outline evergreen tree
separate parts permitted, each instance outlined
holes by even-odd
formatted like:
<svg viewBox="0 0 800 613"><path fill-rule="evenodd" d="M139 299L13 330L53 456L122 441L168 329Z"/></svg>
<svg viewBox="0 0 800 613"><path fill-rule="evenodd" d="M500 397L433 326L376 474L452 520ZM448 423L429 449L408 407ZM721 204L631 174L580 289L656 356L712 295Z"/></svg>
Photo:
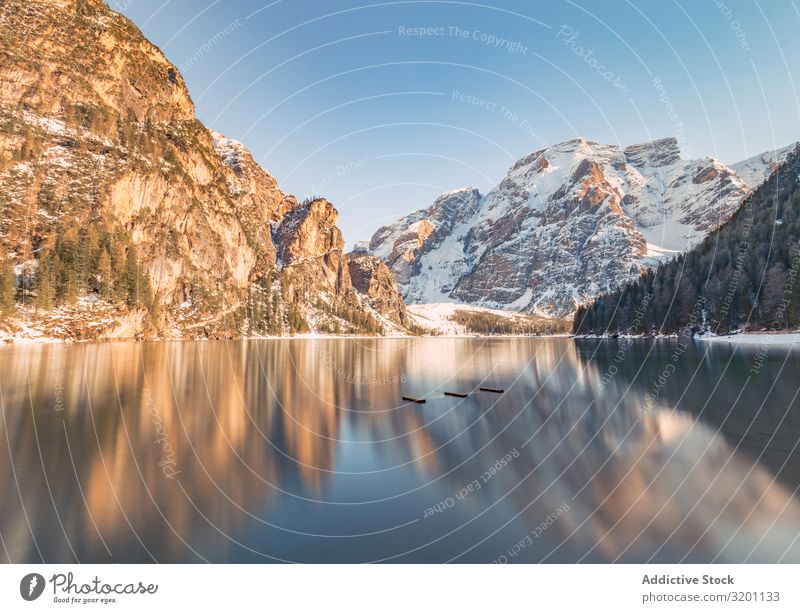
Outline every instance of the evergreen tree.
<svg viewBox="0 0 800 613"><path fill-rule="evenodd" d="M125 278L126 286L126 301L129 307L139 306L141 303L141 293L143 288L140 285L141 277L135 247L131 246L127 249L126 260Z"/></svg>
<svg viewBox="0 0 800 613"><path fill-rule="evenodd" d="M111 257L106 249L102 249L100 253L97 265L97 274L99 294L103 300L109 301L112 299L114 290L113 283L113 279L111 261Z"/></svg>
<svg viewBox="0 0 800 613"><path fill-rule="evenodd" d="M783 329L787 326L786 307L784 300L787 275L785 267L782 262L777 262L769 268L765 277L761 294L760 315L761 323L768 327Z"/></svg>
<svg viewBox="0 0 800 613"><path fill-rule="evenodd" d="M15 310L16 284L16 278L13 265L13 260L7 257L0 260L0 315L8 317L14 314Z"/></svg>
<svg viewBox="0 0 800 613"><path fill-rule="evenodd" d="M64 302L68 304L74 304L80 296L81 292L84 288L79 281L78 271L73 267L69 267L66 271L66 283L62 293Z"/></svg>
<svg viewBox="0 0 800 613"><path fill-rule="evenodd" d="M34 280L34 287L36 294L35 307L38 309L48 310L52 308L55 295L53 273L53 258L50 250L40 254L39 263Z"/></svg>
<svg viewBox="0 0 800 613"><path fill-rule="evenodd" d="M794 277L788 276L788 295L789 303L787 307L787 326L791 328L796 328L800 327L800 270L794 270Z"/></svg>
<svg viewBox="0 0 800 613"><path fill-rule="evenodd" d="M125 300L127 295L128 287L126 268L126 259L125 242L120 234L116 232L109 237L110 249L110 255L112 271L112 276L113 298L116 300Z"/></svg>

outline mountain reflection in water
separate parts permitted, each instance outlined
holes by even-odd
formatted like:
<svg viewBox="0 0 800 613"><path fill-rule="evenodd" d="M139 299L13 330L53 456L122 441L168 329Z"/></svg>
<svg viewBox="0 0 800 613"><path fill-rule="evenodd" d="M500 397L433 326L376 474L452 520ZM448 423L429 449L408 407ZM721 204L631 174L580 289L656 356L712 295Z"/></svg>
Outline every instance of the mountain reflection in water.
<svg viewBox="0 0 800 613"><path fill-rule="evenodd" d="M800 505L794 493L800 482L800 410L797 402L800 362L791 350L772 348L767 356L749 350L693 344L677 353L677 341L582 341L570 339L428 339L287 340L6 346L0 349L1 456L0 471L0 559L7 562L258 562L281 561L326 562L533 562L674 562L800 562ZM502 395L476 391L467 398L444 397L443 391L473 391L480 385L506 389ZM426 405L402 402L401 395L428 397Z"/></svg>

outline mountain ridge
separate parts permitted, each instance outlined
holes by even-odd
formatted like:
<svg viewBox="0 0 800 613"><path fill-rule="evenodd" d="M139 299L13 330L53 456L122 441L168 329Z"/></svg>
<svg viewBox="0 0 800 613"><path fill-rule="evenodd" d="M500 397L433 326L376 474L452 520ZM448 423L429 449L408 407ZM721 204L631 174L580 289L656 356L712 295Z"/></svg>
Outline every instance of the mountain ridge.
<svg viewBox="0 0 800 613"><path fill-rule="evenodd" d="M394 272L401 292L408 303L461 302L489 308L525 311L559 318L572 313L577 306L628 281L673 254L685 251L730 217L751 188L734 169L713 158L683 160L676 138L669 137L650 142L622 147L576 138L530 153L516 162L497 185L484 196L472 187L441 194L431 207L421 209L375 231L367 251L385 259ZM766 174L770 166L788 154L788 147L741 162L751 181Z"/></svg>

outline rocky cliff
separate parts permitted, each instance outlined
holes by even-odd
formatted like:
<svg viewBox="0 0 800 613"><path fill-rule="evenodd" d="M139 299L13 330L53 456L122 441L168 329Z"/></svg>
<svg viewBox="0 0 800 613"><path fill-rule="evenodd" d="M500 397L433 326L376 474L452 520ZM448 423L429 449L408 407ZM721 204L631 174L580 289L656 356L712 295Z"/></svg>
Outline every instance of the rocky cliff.
<svg viewBox="0 0 800 613"><path fill-rule="evenodd" d="M6 268L14 267L17 307L4 324L7 335L23 329L42 335L65 337L191 337L289 333L325 327L344 332L380 331L373 312L362 304L352 287L334 207L323 199L298 205L254 159L243 145L205 128L195 117L193 104L179 71L127 19L111 10L100 0L6 0L0 4L0 239Z"/></svg>
<svg viewBox="0 0 800 613"><path fill-rule="evenodd" d="M463 249L449 249L445 242L459 234L477 210L481 197L477 189L466 188L446 193L439 197L430 208L418 211L407 216L396 223L379 229L370 241L368 252L384 259L391 268L406 299L415 303L442 302L433 297L451 294L455 280L466 274L469 268Z"/></svg>
<svg viewBox="0 0 800 613"><path fill-rule="evenodd" d="M676 140L670 138L624 148L575 139L532 153L516 163L497 186L483 197L473 187L444 194L430 208L421 210L375 232L368 251L387 260L393 270L404 298L411 303L463 302L487 307L523 311L563 317L579 305L638 276L644 269L692 246L732 216L751 187L735 170L711 158L683 160ZM763 176L773 157L749 161L747 177L754 181Z"/></svg>
<svg viewBox="0 0 800 613"><path fill-rule="evenodd" d="M413 325L409 319L405 304L400 296L394 276L390 268L379 258L364 254L350 254L348 258L349 274L355 289L364 296L370 307L394 325L402 327L409 327Z"/></svg>

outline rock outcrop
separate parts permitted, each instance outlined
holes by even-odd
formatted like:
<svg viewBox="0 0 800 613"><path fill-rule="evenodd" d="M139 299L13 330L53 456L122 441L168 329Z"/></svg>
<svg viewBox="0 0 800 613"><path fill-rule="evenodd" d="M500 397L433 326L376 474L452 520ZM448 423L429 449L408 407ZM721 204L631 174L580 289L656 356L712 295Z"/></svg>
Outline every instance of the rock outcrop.
<svg viewBox="0 0 800 613"><path fill-rule="evenodd" d="M297 206L288 211L285 216L274 225L273 235L278 248L278 259L285 277L285 291L296 304L310 300L310 292L319 292L332 296L344 296L352 288L347 267L347 258L344 252L344 240L337 224L338 213L327 200L317 199Z"/></svg>
<svg viewBox="0 0 800 613"><path fill-rule="evenodd" d="M408 314L404 303L399 293L392 270L380 258L363 254L350 254L348 258L349 274L355 289L364 296L371 308L382 317L401 327L409 326Z"/></svg>
<svg viewBox="0 0 800 613"><path fill-rule="evenodd" d="M466 273L469 268L466 258L458 258L459 254L463 254L463 250L456 242L455 249L445 243L455 237L457 242L465 226L476 212L482 197L477 189L469 187L446 193L439 197L430 208L415 212L403 218L394 224L380 228L370 240L368 252L385 260L392 270L405 299L415 303L436 302L427 298L438 295L449 295L454 287L454 281Z"/></svg>

